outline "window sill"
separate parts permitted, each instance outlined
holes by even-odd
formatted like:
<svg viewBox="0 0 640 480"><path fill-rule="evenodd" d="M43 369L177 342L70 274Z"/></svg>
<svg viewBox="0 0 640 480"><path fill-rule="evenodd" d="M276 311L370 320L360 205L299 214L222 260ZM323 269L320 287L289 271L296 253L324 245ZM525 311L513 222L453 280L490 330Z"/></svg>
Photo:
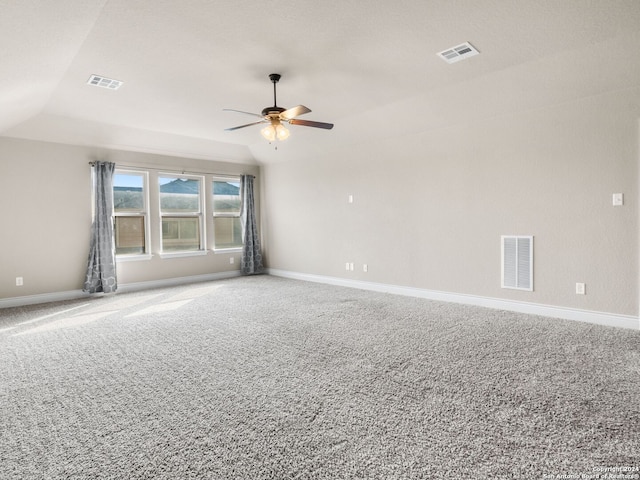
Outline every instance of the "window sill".
<svg viewBox="0 0 640 480"><path fill-rule="evenodd" d="M178 258L191 257L202 256L206 256L208 252L205 250L201 250L197 251L190 251L174 252L168 253L170 252L160 253L159 256L163 259Z"/></svg>
<svg viewBox="0 0 640 480"><path fill-rule="evenodd" d="M241 253L242 251L242 247L234 247L232 248L226 248L214 249L212 250L214 254L236 253Z"/></svg>
<svg viewBox="0 0 640 480"><path fill-rule="evenodd" d="M116 262L122 262L143 261L147 261L152 259L152 254L123 254L119 255L116 255Z"/></svg>

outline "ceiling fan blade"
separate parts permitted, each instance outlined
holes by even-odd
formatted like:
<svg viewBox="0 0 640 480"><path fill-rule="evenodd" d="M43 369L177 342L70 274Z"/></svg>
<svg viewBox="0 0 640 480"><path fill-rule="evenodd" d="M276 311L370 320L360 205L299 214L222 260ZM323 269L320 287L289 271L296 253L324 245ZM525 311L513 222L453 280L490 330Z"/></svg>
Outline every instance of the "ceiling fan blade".
<svg viewBox="0 0 640 480"><path fill-rule="evenodd" d="M303 105L299 105L288 109L281 113L280 115L282 119L289 120L301 115L311 112L310 109Z"/></svg>
<svg viewBox="0 0 640 480"><path fill-rule="evenodd" d="M229 128L225 129L225 131L232 131L258 124L264 123L268 122L266 120L262 120L262 121L255 122L247 124Z"/></svg>
<svg viewBox="0 0 640 480"><path fill-rule="evenodd" d="M248 112L232 109L223 109L223 111L230 111L245 114L255 116L262 118L263 118L263 115L254 113Z"/></svg>
<svg viewBox="0 0 640 480"><path fill-rule="evenodd" d="M299 125L319 128L328 129L332 129L334 125L330 123L319 122L313 121L293 119L288 121L290 122L289 123L293 125Z"/></svg>

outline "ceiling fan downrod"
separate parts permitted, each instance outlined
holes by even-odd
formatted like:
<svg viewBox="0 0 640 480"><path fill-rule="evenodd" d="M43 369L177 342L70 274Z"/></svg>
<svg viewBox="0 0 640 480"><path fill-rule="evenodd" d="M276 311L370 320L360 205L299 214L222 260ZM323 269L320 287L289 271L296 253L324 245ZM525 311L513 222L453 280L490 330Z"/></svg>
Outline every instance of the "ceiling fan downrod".
<svg viewBox="0 0 640 480"><path fill-rule="evenodd" d="M281 77L281 75L276 73L273 73L269 75L269 77L273 84L274 98L274 107L277 106L276 95L276 85L279 81Z"/></svg>
<svg viewBox="0 0 640 480"><path fill-rule="evenodd" d="M267 107L262 110L262 115L268 117L272 115L277 115L285 111L286 109L277 106L276 85L280 79L282 75L275 73L271 73L269 77L273 84L274 100L274 105L271 107Z"/></svg>

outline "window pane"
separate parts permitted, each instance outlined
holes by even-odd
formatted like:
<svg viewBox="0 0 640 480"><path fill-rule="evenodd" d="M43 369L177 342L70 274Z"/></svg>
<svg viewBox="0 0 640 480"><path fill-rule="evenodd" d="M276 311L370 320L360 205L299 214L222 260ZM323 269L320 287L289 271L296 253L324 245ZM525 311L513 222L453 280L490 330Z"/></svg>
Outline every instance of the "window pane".
<svg viewBox="0 0 640 480"><path fill-rule="evenodd" d="M236 181L214 181L213 184L214 206L214 213L240 214L241 203L240 190L240 183Z"/></svg>
<svg viewBox="0 0 640 480"><path fill-rule="evenodd" d="M145 228L143 216L115 216L115 232L116 254L141 254L145 253Z"/></svg>
<svg viewBox="0 0 640 480"><path fill-rule="evenodd" d="M242 231L240 217L214 217L215 245L216 248L227 248L242 247Z"/></svg>
<svg viewBox="0 0 640 480"><path fill-rule="evenodd" d="M144 180L143 175L135 174L131 174L115 173L113 177L114 206L115 211L142 211L144 208L144 195L143 191L144 185Z"/></svg>
<svg viewBox="0 0 640 480"><path fill-rule="evenodd" d="M162 217L162 251L183 251L200 250L200 222L199 217Z"/></svg>
<svg viewBox="0 0 640 480"><path fill-rule="evenodd" d="M160 207L163 212L200 212L200 181L194 179L190 179L171 177L159 177L160 195Z"/></svg>

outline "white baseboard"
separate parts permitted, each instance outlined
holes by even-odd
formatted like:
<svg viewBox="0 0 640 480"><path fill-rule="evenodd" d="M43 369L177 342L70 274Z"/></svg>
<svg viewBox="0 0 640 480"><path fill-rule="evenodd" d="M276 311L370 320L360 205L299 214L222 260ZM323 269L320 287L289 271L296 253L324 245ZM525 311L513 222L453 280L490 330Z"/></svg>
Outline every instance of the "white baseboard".
<svg viewBox="0 0 640 480"><path fill-rule="evenodd" d="M123 284L118 286L118 292L122 292L122 293L135 291L146 290L154 288L162 288L193 283L197 283L231 278L240 276L241 275L240 271L229 271L227 272L223 272L184 277L180 277L142 282Z"/></svg>
<svg viewBox="0 0 640 480"><path fill-rule="evenodd" d="M380 292L428 299L433 300L471 305L516 312L590 323L639 330L640 324L638 317L604 312L599 312L538 304L471 295L438 291L346 279L274 269L267 269L268 274L281 277Z"/></svg>
<svg viewBox="0 0 640 480"><path fill-rule="evenodd" d="M90 295L80 290L71 290L73 291L53 292L49 293L15 297L0 299L0 309L4 308L17 307L29 305L46 303L71 300L88 297Z"/></svg>
<svg viewBox="0 0 640 480"><path fill-rule="evenodd" d="M240 271L225 272L157 280L124 284L120 284L116 293L121 293L182 285L184 284L218 280L240 276ZM91 295L80 290L57 292L0 299L0 309L4 308L15 307L37 304L71 300L88 297Z"/></svg>
<svg viewBox="0 0 640 480"><path fill-rule="evenodd" d="M361 281L274 269L267 269L266 273L274 276L380 292L428 299L433 300L471 305L543 316L639 330L640 324L638 317L604 312L599 312L523 302L455 293L430 290L401 286ZM119 285L118 292L130 292L231 278L241 276L239 271L216 273L133 283ZM66 291L0 299L0 309L5 308L85 298L91 295L79 290Z"/></svg>

